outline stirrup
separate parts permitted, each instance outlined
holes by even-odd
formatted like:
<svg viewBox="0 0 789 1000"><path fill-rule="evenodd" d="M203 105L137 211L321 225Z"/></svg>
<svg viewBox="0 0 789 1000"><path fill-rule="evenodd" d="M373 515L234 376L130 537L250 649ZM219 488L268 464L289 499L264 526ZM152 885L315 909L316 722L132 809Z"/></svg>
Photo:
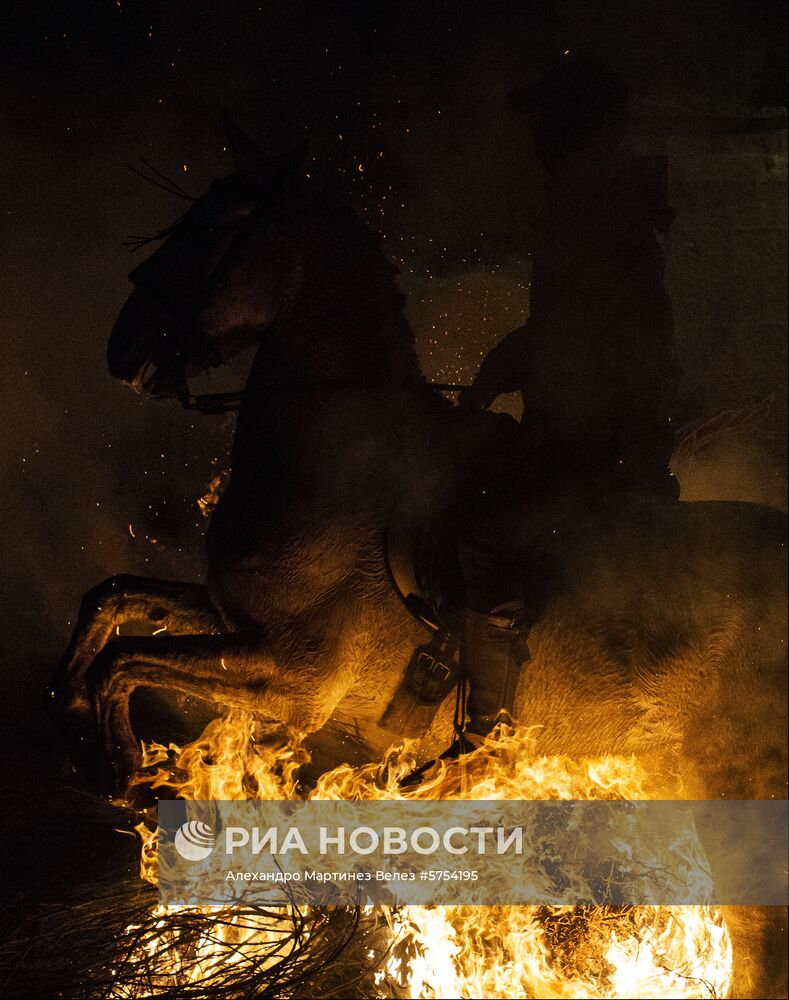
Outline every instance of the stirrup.
<svg viewBox="0 0 789 1000"><path fill-rule="evenodd" d="M401 779L398 783L400 787L410 787L419 783L424 775L440 761L450 761L459 759L462 755L474 752L481 745L481 741L485 737L479 737L475 734L470 734L463 732L455 736L449 747L437 757L414 769ZM480 743L474 742L480 739Z"/></svg>

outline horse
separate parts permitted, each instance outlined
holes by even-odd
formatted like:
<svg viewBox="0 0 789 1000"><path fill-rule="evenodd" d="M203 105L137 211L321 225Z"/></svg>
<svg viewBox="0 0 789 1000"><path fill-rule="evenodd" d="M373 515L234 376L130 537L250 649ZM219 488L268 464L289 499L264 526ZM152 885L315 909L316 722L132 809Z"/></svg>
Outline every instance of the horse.
<svg viewBox="0 0 789 1000"><path fill-rule="evenodd" d="M396 276L376 237L353 213L301 171L302 150L268 157L238 127L227 125L236 169L209 186L131 276L134 286L107 344L110 373L139 391L162 399L183 395L185 380L252 347L255 353L238 414L229 483L212 516L207 539L207 577L202 584L115 575L85 594L70 642L52 683L52 700L62 719L95 732L120 790L139 763L139 744L131 724L130 699L139 688L163 689L276 721L313 735L341 759L375 760L399 735L381 723L425 630L392 587L383 541L394 510L406 508L411 521L440 525L472 467L479 468L501 437L501 422L454 406L423 378ZM785 518L780 512L755 505L725 502L663 503L639 496L613 496L562 521L540 546L553 585L528 636L529 657L521 672L513 715L521 726L535 726L540 754L648 756L657 769L679 766L690 798L766 798L786 796ZM427 759L452 738L453 698L447 697L420 744ZM156 635L115 636L119 626L140 619L157 625Z"/></svg>

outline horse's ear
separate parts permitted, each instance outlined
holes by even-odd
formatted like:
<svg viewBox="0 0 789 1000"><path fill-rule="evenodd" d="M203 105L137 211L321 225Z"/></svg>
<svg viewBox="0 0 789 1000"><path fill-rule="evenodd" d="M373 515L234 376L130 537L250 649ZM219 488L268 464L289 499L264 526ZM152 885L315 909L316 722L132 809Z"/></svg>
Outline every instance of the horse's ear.
<svg viewBox="0 0 789 1000"><path fill-rule="evenodd" d="M276 173L278 178L285 176L290 173L297 173L302 166L306 157L308 150L308 143L305 141L301 143L275 158L276 166Z"/></svg>
<svg viewBox="0 0 789 1000"><path fill-rule="evenodd" d="M234 121L226 110L220 109L223 119L228 145L238 170L256 179L261 185L268 186L273 185L288 174L297 172L305 159L308 146L305 142L278 156L268 156Z"/></svg>
<svg viewBox="0 0 789 1000"><path fill-rule="evenodd" d="M263 151L233 120L228 112L224 109L220 109L222 116L228 146L238 169L243 172L262 179L270 177L272 169L271 159Z"/></svg>

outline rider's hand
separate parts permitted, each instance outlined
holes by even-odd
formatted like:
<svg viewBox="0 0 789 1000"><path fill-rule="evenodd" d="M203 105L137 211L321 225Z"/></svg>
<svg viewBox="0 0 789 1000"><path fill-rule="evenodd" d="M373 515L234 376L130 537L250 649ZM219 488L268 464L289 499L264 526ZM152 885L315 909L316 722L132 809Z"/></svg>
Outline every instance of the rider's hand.
<svg viewBox="0 0 789 1000"><path fill-rule="evenodd" d="M461 391L458 398L459 406L463 409L469 411L481 411L489 408L499 394L497 389L493 385L476 382L469 387Z"/></svg>

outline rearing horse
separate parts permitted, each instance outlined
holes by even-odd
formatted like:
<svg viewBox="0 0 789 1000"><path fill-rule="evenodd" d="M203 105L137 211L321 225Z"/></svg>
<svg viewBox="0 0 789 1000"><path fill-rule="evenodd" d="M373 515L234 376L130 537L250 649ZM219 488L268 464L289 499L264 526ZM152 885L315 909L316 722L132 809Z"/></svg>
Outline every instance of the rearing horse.
<svg viewBox="0 0 789 1000"><path fill-rule="evenodd" d="M89 591L52 689L57 708L69 719L93 725L122 785L137 762L137 744L130 722L129 697L139 687L165 688L281 721L306 732L339 731L369 759L398 737L378 725L424 632L391 589L381 540L394 503L407 503L414 518L440 518L463 482L464 472L495 446L496 422L461 414L424 381L392 268L374 237L352 214L301 173L299 157L266 158L238 129L230 129L237 170L212 184L132 276L135 288L120 315L107 348L111 374L154 396L176 396L187 378L253 344L258 348L238 416L230 483L213 516L208 536L208 573L205 585L116 576ZM515 714L521 723L542 725L541 752L580 755L645 752L680 760L692 794L706 798L785 795L784 518L773 510L734 503L655 504L645 498L614 498L569 520L552 537L544 556L558 569L556 586L529 638L531 657L521 676ZM168 629L161 635L113 638L117 625L144 618ZM430 750L450 739L451 705L445 703L435 719Z"/></svg>

